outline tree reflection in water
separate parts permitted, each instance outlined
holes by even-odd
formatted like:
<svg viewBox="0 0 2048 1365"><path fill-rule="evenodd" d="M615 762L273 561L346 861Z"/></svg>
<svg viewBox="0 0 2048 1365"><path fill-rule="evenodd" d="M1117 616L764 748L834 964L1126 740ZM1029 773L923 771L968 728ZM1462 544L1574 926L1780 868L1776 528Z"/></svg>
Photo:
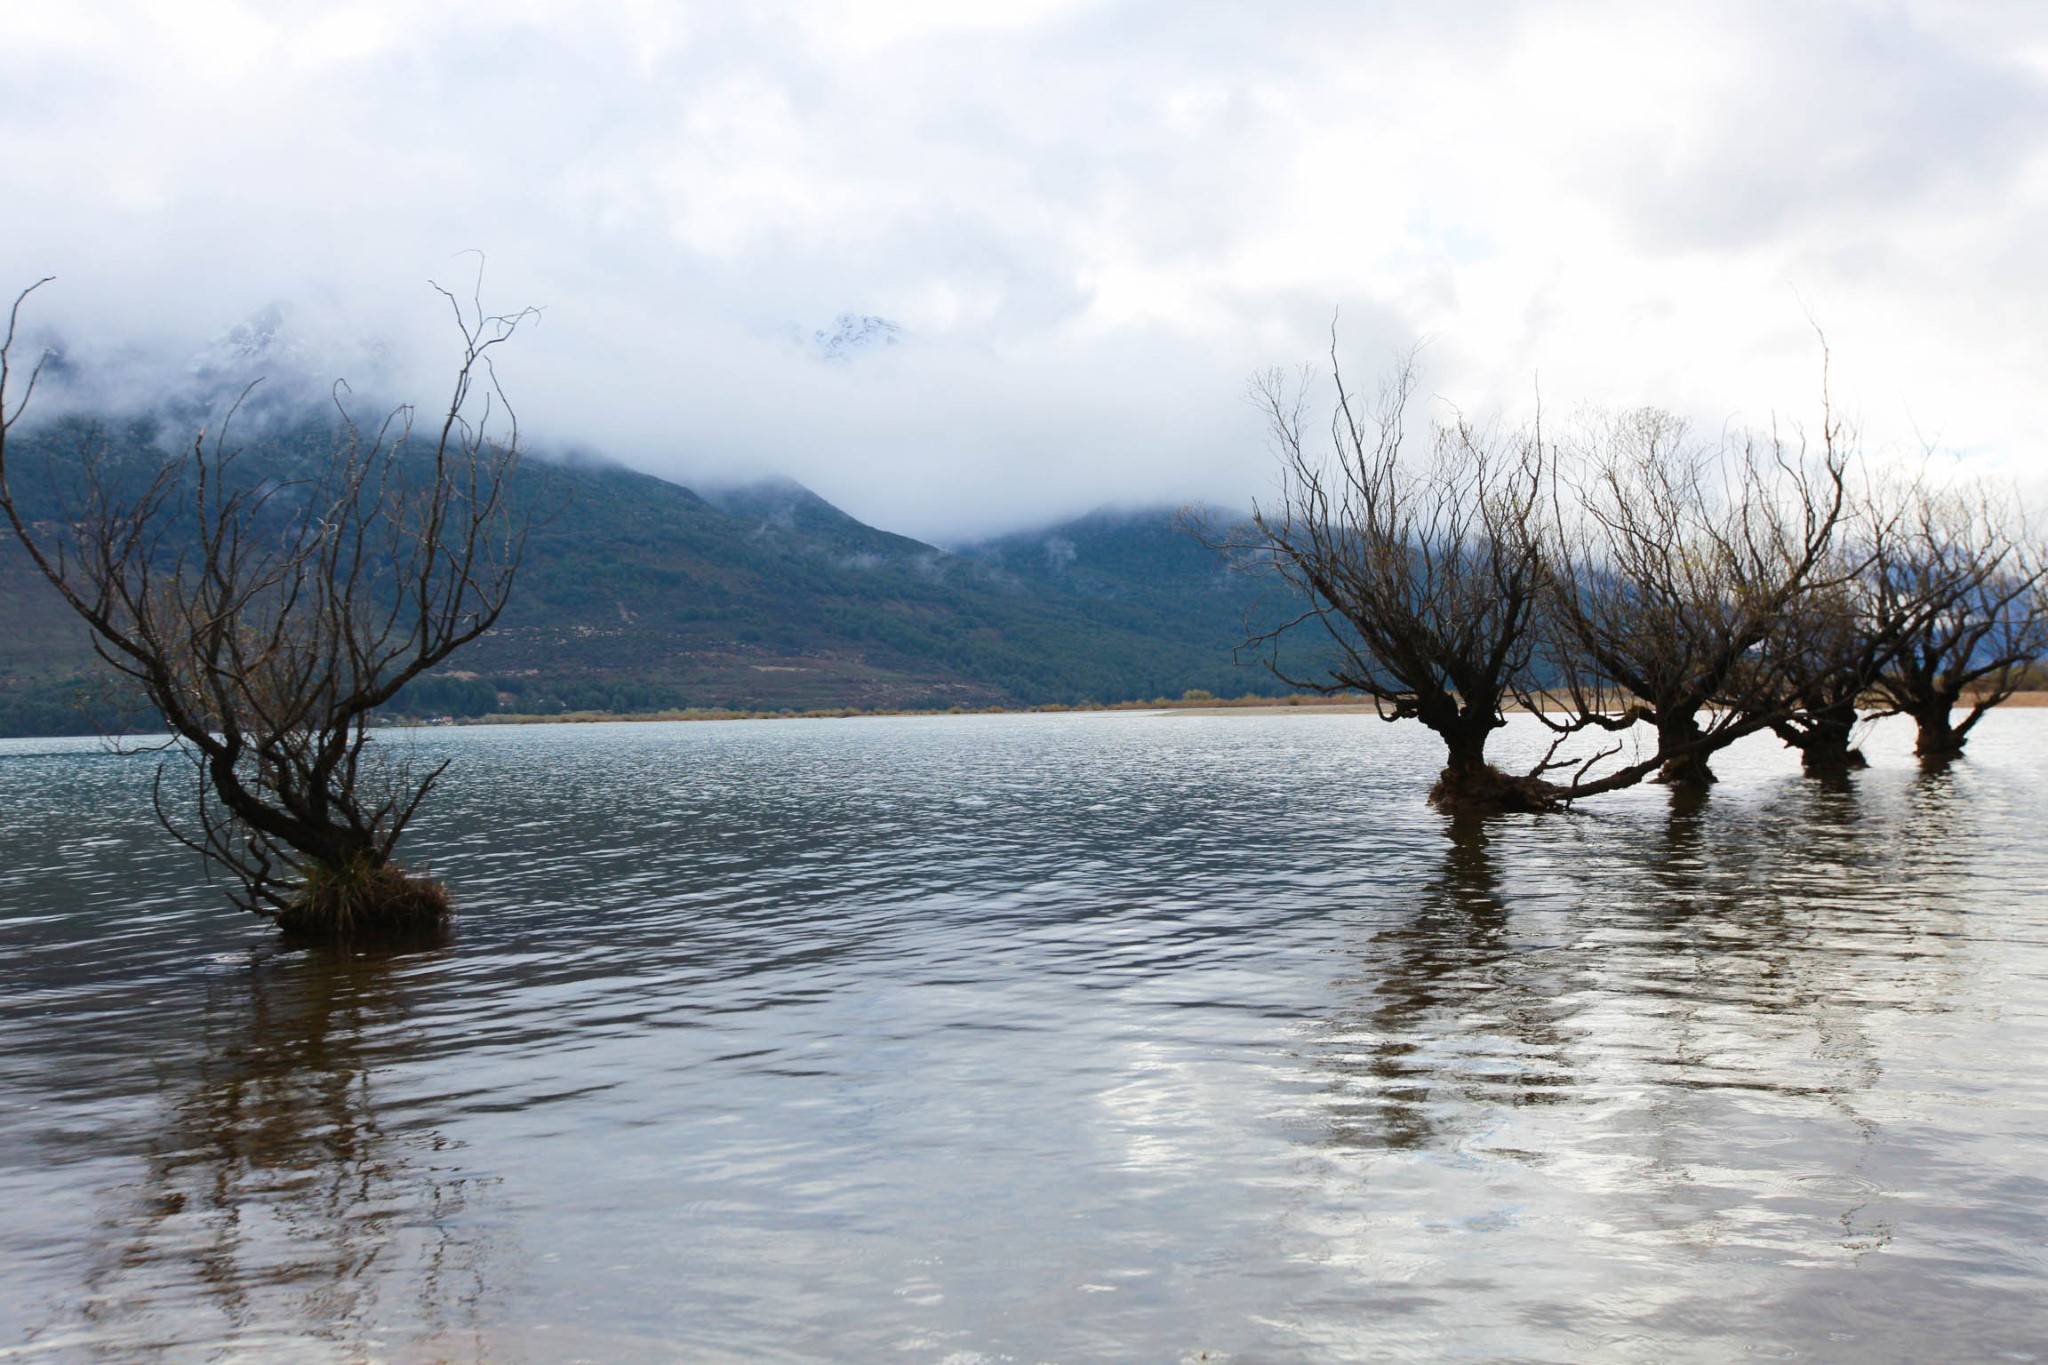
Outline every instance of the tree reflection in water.
<svg viewBox="0 0 2048 1365"><path fill-rule="evenodd" d="M107 1349L267 1349L291 1341L300 1352L316 1342L342 1359L378 1355L407 1324L437 1359L480 1354L493 1236L470 1207L481 1182L462 1173L453 1144L379 1095L391 1072L419 1042L405 1029L404 960L263 952L213 987L205 1014L203 1049L195 1069L166 1079L168 1113L146 1142L145 1174L105 1216L102 1257L85 1285L83 1312L91 1335Z"/></svg>
<svg viewBox="0 0 2048 1365"><path fill-rule="evenodd" d="M1342 1146L1412 1149L1443 1141L1473 1103L1516 1105L1555 1102L1571 1081L1568 1036L1556 1026L1573 1009L1553 958L1514 940L1489 831L1483 824L1459 822L1450 825L1442 868L1423 889L1412 913L1374 936L1363 976L1346 985L1363 994L1358 1006L1338 1012L1316 1043L1315 1058L1330 1079L1327 1110L1329 1141Z"/></svg>
<svg viewBox="0 0 2048 1365"><path fill-rule="evenodd" d="M1928 1275L1898 1243L1903 1218L1968 1226L1977 1210L1933 1211L1916 1195L1931 1161L1918 1093L1885 1074L1900 1031L1984 994L1970 958L1950 949L1969 932L1956 898L1973 834L1931 777L1907 785L1794 778L1743 801L1683 799L1628 817L1539 818L1450 831L1436 873L1356 942L1333 1009L1307 1036L1302 1059L1316 1094L1310 1126L1319 1155L1313 1231L1354 1238L1342 1256L1396 1308L1450 1310L1442 1286L1458 1284L1473 1333L1528 1331L1523 1308L1580 1304L1554 1324L1590 1354L1647 1332L1713 1342L1806 1341L1842 1327L1842 1310L1815 1306L1857 1276L1907 1294ZM1668 1276L1671 1265L1689 1266L1705 1293ZM1497 1320L1479 1323L1475 1303L1491 1303Z"/></svg>

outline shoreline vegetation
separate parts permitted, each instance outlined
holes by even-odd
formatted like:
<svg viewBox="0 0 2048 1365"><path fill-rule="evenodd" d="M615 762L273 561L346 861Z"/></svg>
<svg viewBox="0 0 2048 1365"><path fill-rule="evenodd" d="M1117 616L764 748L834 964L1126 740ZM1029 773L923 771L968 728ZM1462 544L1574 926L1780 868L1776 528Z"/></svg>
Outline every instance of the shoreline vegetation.
<svg viewBox="0 0 2048 1365"><path fill-rule="evenodd" d="M1353 696L1290 695L1284 696L1249 694L1235 699L1193 694L1177 698L1161 697L1112 703L1052 703L1021 706L918 708L836 708L737 710L718 708L673 708L644 712L574 711L548 714L494 713L470 717L396 717L385 723L394 728L450 728L501 725L524 725L689 722L900 717L939 717L953 715L1010 715L1174 711L1200 714L1261 713L1312 710L1340 714L1376 714L1376 703ZM1999 704L2008 708L2048 708L2048 686L2013 692ZM1529 708L1516 704L1502 708L1509 714L1525 713ZM1966 693L1958 708L1970 707L1978 698Z"/></svg>

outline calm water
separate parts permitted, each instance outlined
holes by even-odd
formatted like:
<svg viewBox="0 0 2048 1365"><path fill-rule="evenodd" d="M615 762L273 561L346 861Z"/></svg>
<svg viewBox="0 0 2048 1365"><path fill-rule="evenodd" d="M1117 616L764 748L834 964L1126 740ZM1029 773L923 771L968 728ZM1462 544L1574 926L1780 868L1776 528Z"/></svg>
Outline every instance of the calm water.
<svg viewBox="0 0 2048 1365"><path fill-rule="evenodd" d="M437 731L419 742L458 759L410 851L454 886L464 915L451 950L378 962L284 952L218 901L147 819L148 762L57 741L0 743L0 1359L1179 1361L2043 1359L2048 1339L2048 710L1994 716L1952 775L1920 777L1896 728L1877 731L1874 769L1838 791L1807 782L1771 743L1735 752L1704 809L1678 812L1653 788L1573 816L1514 818L1454 839L1420 801L1436 759L1424 738L1361 716L1091 715Z"/></svg>

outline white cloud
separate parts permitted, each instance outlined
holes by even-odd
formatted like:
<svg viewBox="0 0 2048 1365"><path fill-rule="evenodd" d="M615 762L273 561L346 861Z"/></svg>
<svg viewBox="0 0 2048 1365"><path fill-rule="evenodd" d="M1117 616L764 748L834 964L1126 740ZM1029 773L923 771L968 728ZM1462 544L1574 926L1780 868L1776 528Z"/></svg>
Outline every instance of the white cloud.
<svg viewBox="0 0 2048 1365"><path fill-rule="evenodd" d="M992 528L1110 500L1245 499L1267 488L1268 458L1241 389L1252 368L1318 357L1334 306L1358 368L1427 335L1433 387L1469 406L1520 405L1539 380L1548 402L1665 403L1707 422L1812 412L1819 364L1803 306L1828 325L1839 391L1875 446L1911 445L1924 433L2009 471L2037 466L2032 386L2048 364L2048 269L2038 248L2048 216L2048 19L2022 5L1478 5L1443 13L1328 4L1016 3L363 3L285 7L211 3L12 6L0 13L0 260L15 277L62 276L37 306L90 356L193 350L246 315L280 301L347 366L377 337L429 384L447 341L422 277L460 275L459 249L489 250L494 298L548 305L547 321L509 357L508 376L532 431L686 477L785 471L876 523L929 536ZM847 311L894 319L914 340L851 366L822 365L789 339Z"/></svg>

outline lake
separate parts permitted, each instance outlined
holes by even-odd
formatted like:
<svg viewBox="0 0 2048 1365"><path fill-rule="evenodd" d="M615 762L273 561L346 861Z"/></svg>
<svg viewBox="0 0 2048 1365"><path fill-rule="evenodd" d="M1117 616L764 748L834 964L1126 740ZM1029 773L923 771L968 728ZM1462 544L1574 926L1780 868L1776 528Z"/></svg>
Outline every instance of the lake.
<svg viewBox="0 0 2048 1365"><path fill-rule="evenodd" d="M2044 1359L2048 1332L2048 709L1993 715L1952 772L1921 775L1904 725L1876 727L1872 769L1834 788L1806 780L1775 741L1749 742L1718 762L1725 781L1696 809L1648 787L1563 815L1512 817L1454 832L1422 802L1439 756L1428 735L1361 715L1129 713L458 729L389 737L456 760L405 851L451 885L461 917L450 949L378 960L282 951L259 922L231 910L149 817L150 762L79 741L0 741L0 1360L1184 1361ZM1538 740L1522 717L1502 737L1509 752Z"/></svg>

